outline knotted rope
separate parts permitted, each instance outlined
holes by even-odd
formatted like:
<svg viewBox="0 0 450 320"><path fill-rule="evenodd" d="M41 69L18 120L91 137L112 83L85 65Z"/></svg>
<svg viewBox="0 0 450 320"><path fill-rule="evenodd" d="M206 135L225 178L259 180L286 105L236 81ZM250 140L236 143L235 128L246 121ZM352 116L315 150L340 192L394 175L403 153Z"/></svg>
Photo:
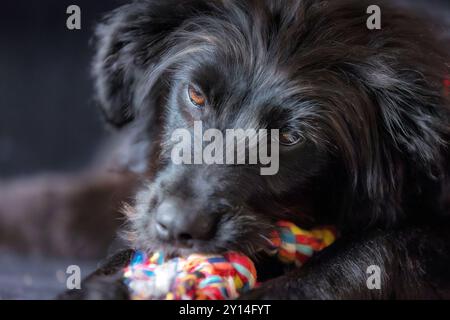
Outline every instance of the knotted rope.
<svg viewBox="0 0 450 320"><path fill-rule="evenodd" d="M252 261L245 255L235 252L228 252L222 255L212 255L192 254L187 257L182 257L166 260L162 252L157 252L149 257L143 252L137 251L131 262L124 271L125 282L128 286L132 299L140 300L148 299L187 300L214 300L235 299L242 293L254 288L257 284L256 270ZM330 245L335 239L336 235L333 229L328 227L318 228L308 231L301 229L291 222L280 221L276 232L272 235L270 253L278 256L279 260L287 264L295 263L298 267L302 265L316 252Z"/></svg>

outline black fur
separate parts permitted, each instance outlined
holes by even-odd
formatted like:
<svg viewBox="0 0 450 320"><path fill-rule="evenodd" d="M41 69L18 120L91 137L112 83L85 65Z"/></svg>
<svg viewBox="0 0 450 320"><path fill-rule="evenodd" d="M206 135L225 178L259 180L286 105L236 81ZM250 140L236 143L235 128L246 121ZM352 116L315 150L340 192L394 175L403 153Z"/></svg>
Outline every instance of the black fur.
<svg viewBox="0 0 450 320"><path fill-rule="evenodd" d="M139 139L149 142L147 179L132 208L127 209L130 216L130 237L133 247L150 251L162 247L174 253L185 254L192 251L219 252L225 250L240 250L256 258L276 220L286 217L307 226L327 223L336 225L341 233L341 239L302 268L270 281L244 298L419 298L450 297L450 228L447 203L450 160L448 148L450 133L450 103L443 93L442 81L450 71L448 41L439 41L437 30L405 9L382 3L382 29L371 31L366 28L366 1L245 1L170 0L166 1L137 1L119 8L107 16L97 30L97 52L93 69L99 101L108 120L116 126L132 125L138 132ZM170 161L170 133L177 128L190 128L195 119L201 119L205 128L288 128L301 132L305 141L300 146L280 149L280 170L276 176L261 176L256 166L175 166ZM194 241L189 248L161 242L154 235L154 211L167 196L180 198L188 209L217 215L219 222L214 238L207 241ZM185 84L193 82L203 89L208 98L209 107L203 114L191 109L185 98ZM382 290L367 290L365 269L372 264L380 265L383 275Z"/></svg>

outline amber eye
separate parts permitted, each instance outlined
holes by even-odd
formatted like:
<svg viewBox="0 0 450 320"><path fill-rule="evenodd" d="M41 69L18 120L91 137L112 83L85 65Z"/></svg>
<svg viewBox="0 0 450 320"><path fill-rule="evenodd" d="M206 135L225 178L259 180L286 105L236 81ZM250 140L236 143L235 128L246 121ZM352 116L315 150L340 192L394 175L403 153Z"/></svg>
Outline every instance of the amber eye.
<svg viewBox="0 0 450 320"><path fill-rule="evenodd" d="M279 140L282 145L288 146L292 146L297 144L303 141L305 139L304 138L300 133L295 131L291 131L281 130L280 133Z"/></svg>
<svg viewBox="0 0 450 320"><path fill-rule="evenodd" d="M191 85L189 85L188 88L188 95L191 102L193 104L198 108L203 108L206 104L206 98L203 93Z"/></svg>

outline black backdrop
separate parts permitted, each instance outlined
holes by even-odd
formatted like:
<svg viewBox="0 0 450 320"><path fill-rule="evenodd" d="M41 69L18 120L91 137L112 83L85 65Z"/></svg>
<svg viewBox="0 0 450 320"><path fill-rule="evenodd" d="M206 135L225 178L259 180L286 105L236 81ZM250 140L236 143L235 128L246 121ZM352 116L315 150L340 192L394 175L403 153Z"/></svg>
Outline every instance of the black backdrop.
<svg viewBox="0 0 450 320"><path fill-rule="evenodd" d="M91 100L92 96L92 85L89 73L89 64L92 50L89 44L94 24L103 13L119 5L121 1L107 1L27 0L2 0L0 4L0 178L28 174L39 171L76 169L89 161L104 132L95 107ZM69 31L66 27L66 9L71 3L81 6L82 29L78 31Z"/></svg>

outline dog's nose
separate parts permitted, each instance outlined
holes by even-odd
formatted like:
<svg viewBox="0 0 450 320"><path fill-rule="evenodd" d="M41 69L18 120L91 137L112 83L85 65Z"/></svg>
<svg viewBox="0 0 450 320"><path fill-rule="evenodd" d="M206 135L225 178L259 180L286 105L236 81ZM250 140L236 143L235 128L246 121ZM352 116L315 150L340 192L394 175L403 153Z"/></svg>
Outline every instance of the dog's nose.
<svg viewBox="0 0 450 320"><path fill-rule="evenodd" d="M175 241L184 245L188 244L193 240L209 240L213 235L216 224L215 217L211 214L201 212L201 210L196 210L187 204L183 207L173 200L165 200L158 208L156 214L156 230L158 238L164 241Z"/></svg>

